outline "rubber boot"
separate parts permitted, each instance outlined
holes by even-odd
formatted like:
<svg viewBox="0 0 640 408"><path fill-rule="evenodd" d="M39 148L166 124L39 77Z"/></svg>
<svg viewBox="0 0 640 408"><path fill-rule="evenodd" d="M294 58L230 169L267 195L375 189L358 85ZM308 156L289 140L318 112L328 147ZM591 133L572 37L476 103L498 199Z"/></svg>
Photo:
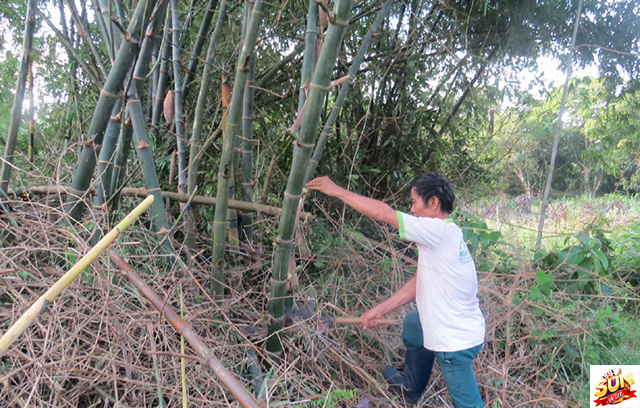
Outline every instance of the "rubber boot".
<svg viewBox="0 0 640 408"><path fill-rule="evenodd" d="M405 359L404 370L404 375L391 366L384 367L382 374L386 381L393 387L397 389L403 394L406 399L416 405L420 399L421 395L428 383L431 373L435 356L433 352L424 348L417 350L407 350Z"/></svg>

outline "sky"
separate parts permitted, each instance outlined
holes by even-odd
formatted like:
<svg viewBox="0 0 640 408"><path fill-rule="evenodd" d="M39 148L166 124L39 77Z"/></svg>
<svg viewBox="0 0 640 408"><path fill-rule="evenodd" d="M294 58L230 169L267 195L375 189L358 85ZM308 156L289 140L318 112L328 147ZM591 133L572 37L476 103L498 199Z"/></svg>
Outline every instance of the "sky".
<svg viewBox="0 0 640 408"><path fill-rule="evenodd" d="M525 91L530 88L533 95L539 97L544 94L545 88L547 89L563 85L565 79L566 73L560 70L560 61L552 56L546 56L539 59L538 64L538 68L534 70L527 69L520 72L518 76L520 90ZM587 76L598 77L597 66L593 65L585 68L580 68L574 67L572 74L572 78L579 78ZM36 84L36 89L34 89L36 102L53 103L54 99L45 94L43 84ZM0 38L4 43L2 49L11 50L11 53L17 56L21 54L20 50L22 45L11 42L10 38ZM47 8L49 16L54 23L59 21L59 13L57 8ZM45 33L52 36L51 30L44 23L39 30L40 34ZM506 99L503 103L503 109L512 105L512 101ZM61 50L60 55L66 59L66 52L58 45ZM0 62L5 59L4 53L0 53ZM542 84L536 84L536 77L541 80ZM4 84L13 88L15 88L15 84ZM3 30L7 34L6 26Z"/></svg>

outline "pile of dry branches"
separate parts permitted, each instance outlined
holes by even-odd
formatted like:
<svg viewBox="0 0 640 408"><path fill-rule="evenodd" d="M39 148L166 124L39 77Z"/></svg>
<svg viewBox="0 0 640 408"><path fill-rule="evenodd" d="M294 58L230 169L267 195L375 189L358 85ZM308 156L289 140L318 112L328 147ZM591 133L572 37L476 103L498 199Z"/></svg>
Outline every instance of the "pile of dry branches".
<svg viewBox="0 0 640 408"><path fill-rule="evenodd" d="M186 397L188 406L240 406L235 399L207 367L201 364L188 346L182 355L179 334L103 256L46 310L0 359L0 399L6 407L179 406ZM283 360L267 359L261 348L265 340L270 249L261 254L242 249L226 302L221 309L213 304L207 294L209 272L204 261L186 271L173 265L167 256L151 251L158 246L138 221L113 247L176 311L182 309L185 318L219 358L265 406L353 406L367 399L369 407L405 406L401 398L389 390L378 372L386 364L400 365L404 351L400 337L401 325L365 331L353 326L328 327L312 319L293 322L283 333L285 352ZM526 289L532 271L522 270L515 275L480 274L482 306L488 323L485 347L476 362L476 372L487 406L567 406L568 402L553 378L545 379L540 353L554 353L540 344L535 349L529 344L532 316L528 307L514 307L514 296ZM87 250L83 243L89 232L63 226L60 211L34 199L28 202L12 201L13 212L0 215L0 334L4 331ZM379 244L336 228L342 246L300 259L300 289L295 296L295 307L312 309L317 315L359 314L388 296L407 280L414 255L410 248L400 247L391 237ZM437 366L422 402L422 406L452 406ZM340 399L338 390L358 390L352 397ZM386 317L401 319L411 306ZM180 359L186 360L185 391ZM325 401L326 395L334 395L333 402ZM181 286L185 298L180 302Z"/></svg>

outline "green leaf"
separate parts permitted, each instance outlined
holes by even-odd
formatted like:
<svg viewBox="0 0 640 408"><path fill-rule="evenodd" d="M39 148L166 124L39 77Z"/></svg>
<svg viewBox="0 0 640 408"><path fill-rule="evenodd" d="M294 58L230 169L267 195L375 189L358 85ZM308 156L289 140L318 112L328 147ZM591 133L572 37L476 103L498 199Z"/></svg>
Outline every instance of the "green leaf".
<svg viewBox="0 0 640 408"><path fill-rule="evenodd" d="M498 231L492 231L489 235L489 237L494 243L498 241L502 234L502 232Z"/></svg>
<svg viewBox="0 0 640 408"><path fill-rule="evenodd" d="M570 247L566 248L559 252L559 262L574 265L579 265L585 257L586 253L581 247L575 246Z"/></svg>
<svg viewBox="0 0 640 408"><path fill-rule="evenodd" d="M593 248L592 250L591 248L591 253L599 260L603 267L605 271L607 271L609 266L609 262L606 255L599 249Z"/></svg>
<svg viewBox="0 0 640 408"><path fill-rule="evenodd" d="M548 297L550 294L550 290L554 283L554 277L545 273L545 272L541 270L536 270L536 274L538 277L537 281L539 289L539 291Z"/></svg>
<svg viewBox="0 0 640 408"><path fill-rule="evenodd" d="M543 297L543 295L538 286L533 286L530 291L529 295L529 299L533 301L537 301L539 299Z"/></svg>

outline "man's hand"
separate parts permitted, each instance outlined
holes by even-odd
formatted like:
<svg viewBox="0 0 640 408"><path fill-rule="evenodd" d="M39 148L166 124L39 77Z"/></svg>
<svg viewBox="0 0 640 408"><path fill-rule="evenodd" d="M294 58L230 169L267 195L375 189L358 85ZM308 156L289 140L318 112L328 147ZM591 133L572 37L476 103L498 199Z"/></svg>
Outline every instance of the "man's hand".
<svg viewBox="0 0 640 408"><path fill-rule="evenodd" d="M322 176L324 177L319 177L312 180L307 183L306 186L309 190L317 190L327 195L331 196L335 196L342 188L338 186L327 176Z"/></svg>
<svg viewBox="0 0 640 408"><path fill-rule="evenodd" d="M378 326L377 320L382 319L382 313L378 310L378 306L366 312L360 316L363 321L360 326L361 328L365 329Z"/></svg>

